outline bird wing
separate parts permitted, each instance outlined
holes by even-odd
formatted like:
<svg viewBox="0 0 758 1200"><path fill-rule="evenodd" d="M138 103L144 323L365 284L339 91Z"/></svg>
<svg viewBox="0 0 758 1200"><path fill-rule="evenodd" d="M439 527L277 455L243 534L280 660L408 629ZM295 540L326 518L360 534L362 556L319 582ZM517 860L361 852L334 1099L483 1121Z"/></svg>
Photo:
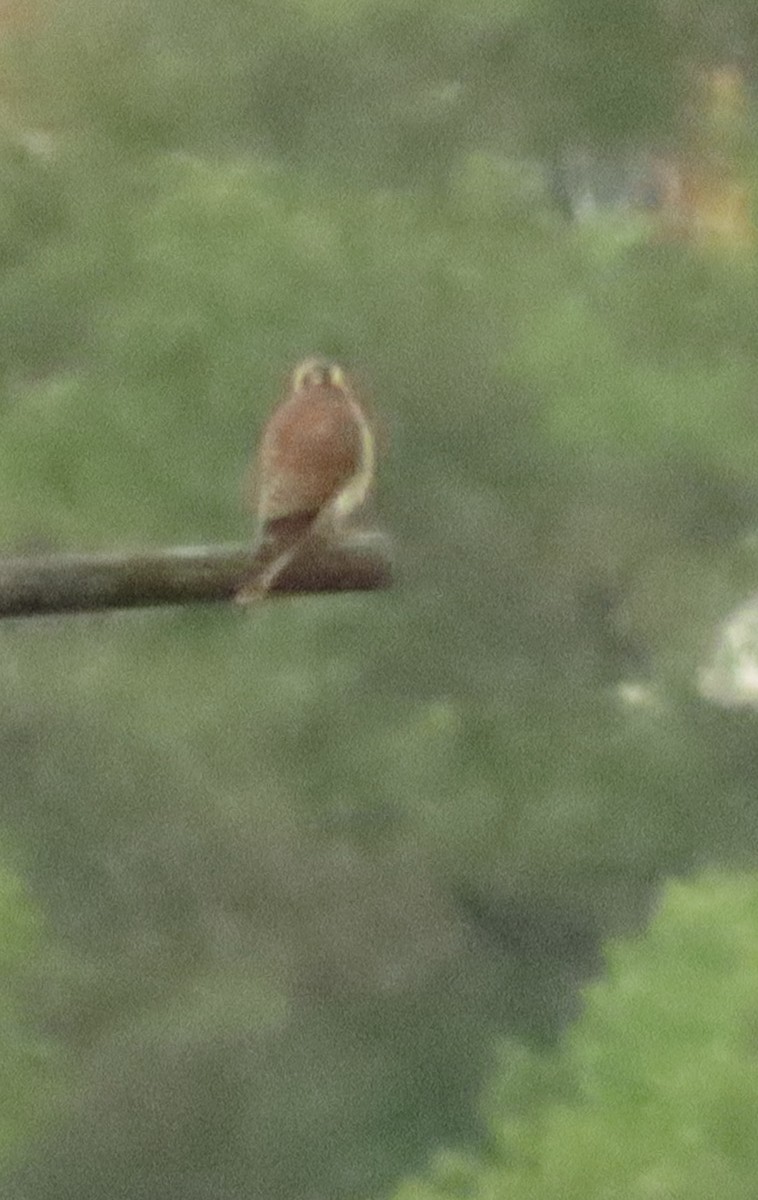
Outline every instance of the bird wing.
<svg viewBox="0 0 758 1200"><path fill-rule="evenodd" d="M358 459L356 468L335 496L332 502L335 512L342 517L348 516L363 504L372 486L376 468L376 442L373 428L360 405L350 396L347 401L350 403L359 441Z"/></svg>

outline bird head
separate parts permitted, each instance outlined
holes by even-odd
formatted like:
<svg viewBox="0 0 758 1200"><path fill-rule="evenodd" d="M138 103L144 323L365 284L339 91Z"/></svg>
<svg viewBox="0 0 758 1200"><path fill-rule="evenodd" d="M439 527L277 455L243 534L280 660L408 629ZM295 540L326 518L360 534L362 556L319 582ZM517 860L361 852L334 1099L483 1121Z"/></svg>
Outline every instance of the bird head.
<svg viewBox="0 0 758 1200"><path fill-rule="evenodd" d="M342 392L346 391L346 382L344 372L338 364L316 357L304 360L294 371L292 377L292 391L298 391L311 388L331 388Z"/></svg>

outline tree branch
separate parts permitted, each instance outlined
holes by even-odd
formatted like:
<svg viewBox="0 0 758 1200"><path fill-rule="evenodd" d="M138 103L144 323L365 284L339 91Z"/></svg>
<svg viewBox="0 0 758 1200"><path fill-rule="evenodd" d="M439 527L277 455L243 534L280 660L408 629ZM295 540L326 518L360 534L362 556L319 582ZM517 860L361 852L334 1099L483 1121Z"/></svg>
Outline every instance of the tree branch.
<svg viewBox="0 0 758 1200"><path fill-rule="evenodd" d="M229 601L242 581L255 567L255 558L249 546L236 546L175 548L139 553L76 555L0 559L0 618L127 608ZM381 532L353 532L339 545L321 546L318 553L296 557L273 583L271 596L348 591L365 591L389 588L392 575L388 540Z"/></svg>

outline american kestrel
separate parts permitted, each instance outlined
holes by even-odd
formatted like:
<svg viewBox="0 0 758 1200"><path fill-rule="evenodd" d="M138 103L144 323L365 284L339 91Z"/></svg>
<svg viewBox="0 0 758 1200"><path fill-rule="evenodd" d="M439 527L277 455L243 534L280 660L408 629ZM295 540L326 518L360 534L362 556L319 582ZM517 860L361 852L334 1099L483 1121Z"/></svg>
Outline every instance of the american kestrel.
<svg viewBox="0 0 758 1200"><path fill-rule="evenodd" d="M375 443L371 425L339 365L313 357L300 364L292 374L289 394L275 409L267 423L246 489L246 500L260 523L255 574L240 587L234 598L239 603L251 602L270 589L276 578L311 538L329 540L338 535L343 524L365 502L373 481L375 469Z"/></svg>

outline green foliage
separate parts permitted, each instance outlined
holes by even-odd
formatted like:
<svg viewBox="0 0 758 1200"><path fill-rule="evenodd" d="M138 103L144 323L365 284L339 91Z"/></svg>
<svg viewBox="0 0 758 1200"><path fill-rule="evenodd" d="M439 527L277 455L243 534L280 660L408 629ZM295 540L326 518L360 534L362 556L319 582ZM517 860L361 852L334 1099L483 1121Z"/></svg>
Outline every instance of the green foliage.
<svg viewBox="0 0 758 1200"><path fill-rule="evenodd" d="M57 0L43 6L14 81L19 100L43 127L73 125L130 150L169 148L266 151L349 182L438 184L470 146L557 153L568 144L622 147L666 134L678 115L691 64L718 62L755 44L758 33L749 4L721 3L701 11L659 0L630 0L621 7L594 0L489 0L476 6L401 0L287 0L274 10L262 0L224 0L202 11L188 0L163 0L159 5L121 0L105 8L94 0Z"/></svg>
<svg viewBox="0 0 758 1200"><path fill-rule="evenodd" d="M17 874L5 867L0 874L0 1023L0 1163L4 1168L38 1130L41 1119L48 1115L59 1093L64 1074L62 1056L53 1039L38 1033L24 1011L32 978L29 963L45 946L40 918Z"/></svg>
<svg viewBox="0 0 758 1200"><path fill-rule="evenodd" d="M607 953L607 977L585 991L583 1014L558 1051L548 1056L506 1043L484 1106L491 1135L486 1158L442 1156L428 1180L406 1182L396 1194L397 1200L489 1200L506 1195L514 1200L595 1200L612 1195L634 1198L665 1196L673 1200L704 1200L717 1194L727 1200L742 1200L753 1194L758 1167L752 1131L758 1116L755 1051L758 917L758 886L753 876L712 874L691 882L669 885L655 920L645 937L613 943Z"/></svg>
<svg viewBox="0 0 758 1200"><path fill-rule="evenodd" d="M263 1070L265 1102L278 1113L271 1144L289 1144L287 1186L297 1195L315 1175L335 1195L371 1187L446 1131L461 1135L493 1026L550 1035L566 1012L574 979L594 965L597 937L641 920L655 879L705 853L753 852L753 733L674 687L698 659L703 633L732 593L732 544L748 506L750 463L741 412L724 404L720 426L693 417L676 344L662 357L634 246L604 249L560 229L528 176L492 159L471 159L448 200L327 188L283 168L237 160L219 165L177 155L134 165L128 192L102 215L118 237L90 310L86 358L75 340L66 366L34 380L19 357L1 418L0 487L8 543L80 547L235 537L245 530L236 483L283 366L313 347L362 363L395 430L395 449L380 478L380 510L402 547L404 586L394 595L280 605L248 619L226 612L133 615L8 629L3 640L9 683L2 774L5 819L28 847L32 883L71 956L40 997L43 1014L85 1052L86 1091L113 1094L115 1109L80 1122L37 1166L34 1196L57 1195L64 1177L93 1198L119 1137L134 1158L145 1135L140 1097L149 1063L157 1063L164 1195L188 1186L177 1164L195 1141L194 1118L172 1116L216 1061L230 1099L225 1117L196 1148L201 1176L222 1142L230 1152L214 1169L220 1183L249 1168L266 1194L284 1185L248 1118ZM84 242L77 295L91 285L92 209L78 154L56 162L70 200L64 235ZM704 347L686 377L703 413L715 378L726 399L733 366ZM215 1058L215 1019L194 995L209 986L224 1008L249 1005L249 1028L234 1022ZM630 710L610 685L644 660L653 685L646 705ZM640 287L638 336L628 337L626 276ZM279 1025L257 1015L260 988L281 998ZM705 299L718 313L726 284L714 271ZM185 1026L195 1031L178 1070L172 1046ZM321 1078L331 1106L305 1089L304 1070ZM32 281L47 250L29 250ZM132 1187L158 1186L151 1165ZM295 1153L314 1129L318 1153ZM124 174L104 163L111 187Z"/></svg>
<svg viewBox="0 0 758 1200"><path fill-rule="evenodd" d="M743 537L755 523L756 256L735 263L655 240L642 213L571 226L555 211L542 158L582 144L617 149L676 125L689 69L716 57L724 32L669 5L497 4L315 3L109 4L61 0L24 47L6 48L21 113L51 135L47 153L10 131L0 150L0 509L8 552L234 540L250 529L237 493L249 452L290 365L308 352L334 354L364 376L392 445L381 466L376 512L398 543L398 587L390 595L309 599L254 612L156 612L16 624L1 631L0 818L50 930L54 951L40 954L33 1016L80 1064L63 1121L30 1150L18 1185L25 1200L116 1197L349 1196L377 1191L438 1144L475 1133L473 1102L495 1035L553 1041L574 1010L577 984L597 967L600 941L642 925L660 879L708 859L755 861L755 809L756 730L750 715L717 711L694 695L692 681L715 622L755 578ZM511 1041L522 1081L498 1111L517 1112L529 1090L577 1112L577 1058L544 1061ZM745 6L718 6L735 26L751 38Z"/></svg>

